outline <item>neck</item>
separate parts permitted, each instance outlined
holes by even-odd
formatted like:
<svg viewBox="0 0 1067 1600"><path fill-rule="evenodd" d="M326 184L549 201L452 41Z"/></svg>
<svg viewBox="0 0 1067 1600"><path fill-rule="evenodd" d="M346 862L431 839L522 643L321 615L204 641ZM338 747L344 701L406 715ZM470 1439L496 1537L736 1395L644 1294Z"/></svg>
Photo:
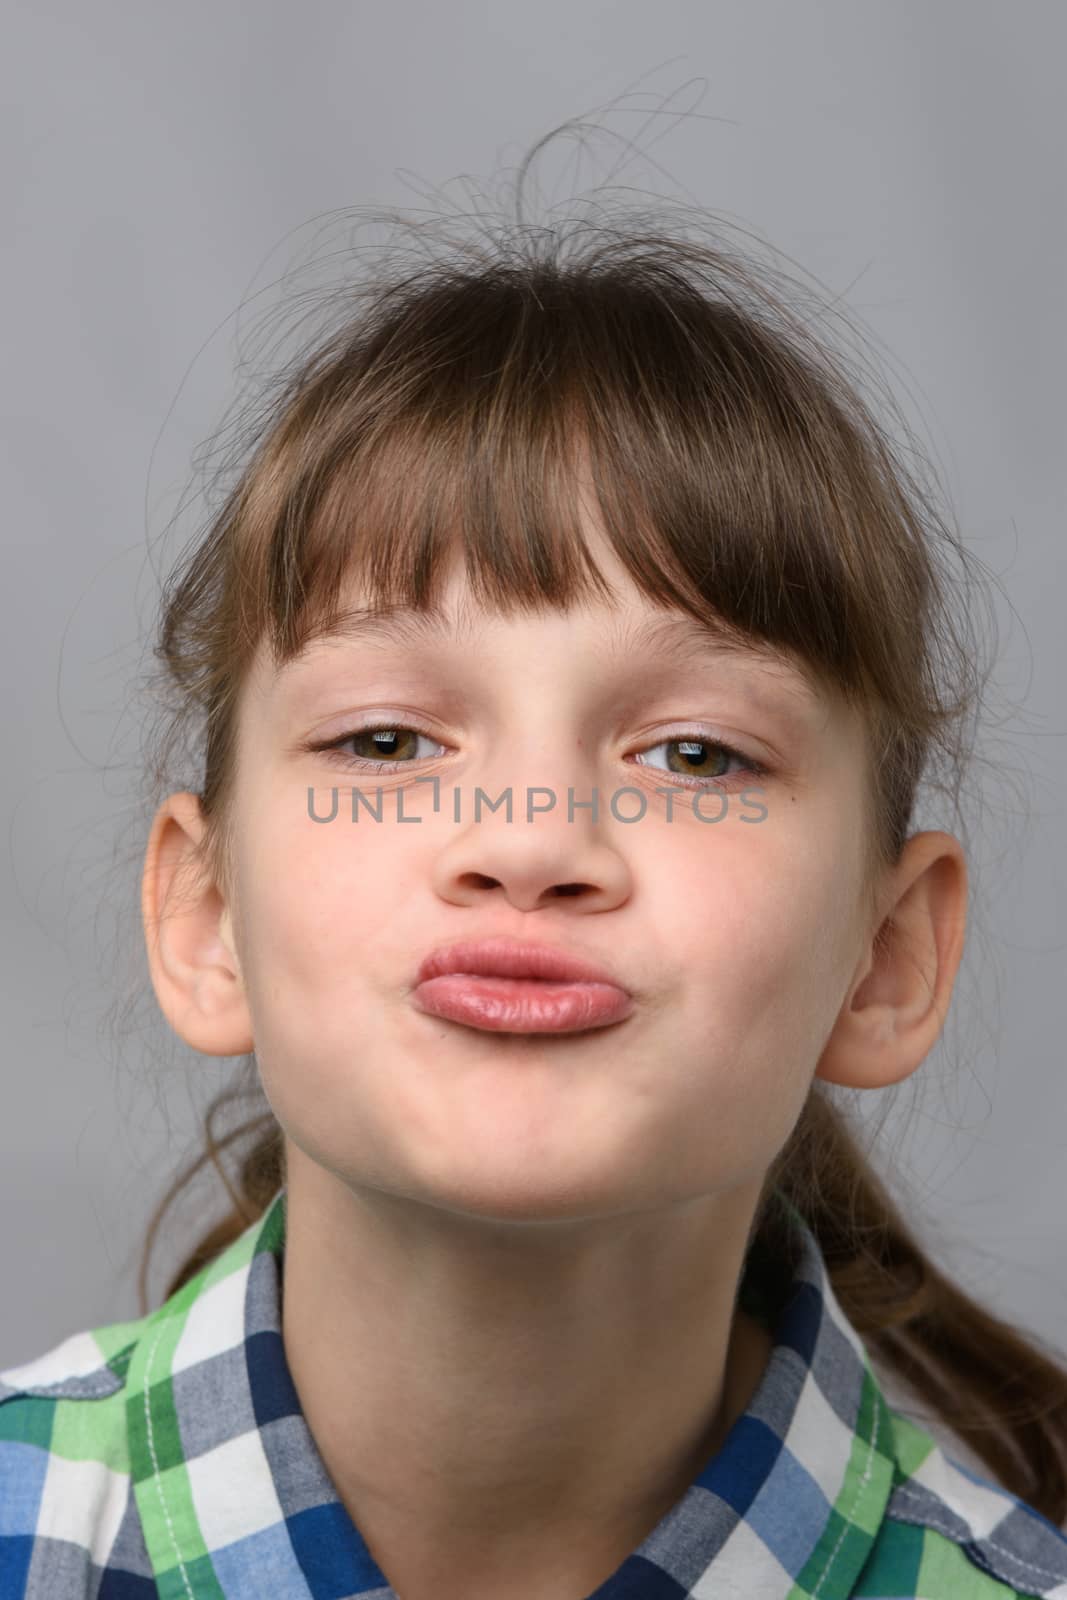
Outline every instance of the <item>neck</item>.
<svg viewBox="0 0 1067 1600"><path fill-rule="evenodd" d="M287 1358L304 1414L339 1496L395 1589L412 1600L425 1588L443 1600L450 1570L469 1600L477 1572L499 1598L503 1573L526 1569L554 1596L589 1594L636 1547L681 1496L748 1405L769 1360L773 1342L763 1328L734 1304L757 1191L713 1196L640 1214L549 1224L501 1224L367 1189L357 1191L294 1151L288 1169L282 1330Z"/></svg>

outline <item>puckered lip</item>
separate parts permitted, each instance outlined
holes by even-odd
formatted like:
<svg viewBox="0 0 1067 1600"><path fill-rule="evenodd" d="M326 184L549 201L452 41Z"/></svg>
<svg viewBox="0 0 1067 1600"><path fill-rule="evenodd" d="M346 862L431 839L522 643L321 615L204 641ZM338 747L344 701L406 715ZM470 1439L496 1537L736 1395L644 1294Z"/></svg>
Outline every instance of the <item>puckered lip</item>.
<svg viewBox="0 0 1067 1600"><path fill-rule="evenodd" d="M497 937L461 941L438 947L426 956L420 964L416 976L416 985L439 976L461 973L476 976L490 976L520 979L537 979L567 983L597 983L611 985L629 994L626 985L604 968L562 947L527 941Z"/></svg>

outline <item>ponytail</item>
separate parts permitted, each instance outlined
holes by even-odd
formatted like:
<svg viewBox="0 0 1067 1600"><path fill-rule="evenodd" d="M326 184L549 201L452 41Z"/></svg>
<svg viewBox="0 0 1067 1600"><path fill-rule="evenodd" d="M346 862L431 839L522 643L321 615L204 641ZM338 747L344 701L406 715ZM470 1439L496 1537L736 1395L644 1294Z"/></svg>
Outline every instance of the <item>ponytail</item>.
<svg viewBox="0 0 1067 1600"><path fill-rule="evenodd" d="M1058 1526L1067 1524L1067 1370L1057 1353L976 1302L929 1258L860 1147L844 1115L816 1081L794 1133L768 1175L766 1188L776 1186L801 1214L818 1241L832 1288L844 1314L877 1362L902 1379L963 1443L979 1457L1002 1485ZM781 1210L766 1204L756 1231L765 1249L783 1251Z"/></svg>
<svg viewBox="0 0 1067 1600"><path fill-rule="evenodd" d="M282 1131L269 1107L264 1107L221 1136L215 1130L222 1113L257 1091L247 1078L223 1089L210 1102L204 1120L204 1150L197 1158L180 1169L152 1215L142 1251L137 1282L141 1316L149 1310L147 1282L151 1257L163 1219L175 1200L209 1161L214 1167L230 1199L232 1208L199 1239L193 1250L186 1255L167 1283L162 1297L167 1300L208 1263L220 1254L265 1212L273 1196L285 1182L285 1149ZM246 1143L250 1138L254 1141L239 1160L235 1185L221 1159L223 1152ZM254 1057L248 1056L246 1069L254 1066Z"/></svg>

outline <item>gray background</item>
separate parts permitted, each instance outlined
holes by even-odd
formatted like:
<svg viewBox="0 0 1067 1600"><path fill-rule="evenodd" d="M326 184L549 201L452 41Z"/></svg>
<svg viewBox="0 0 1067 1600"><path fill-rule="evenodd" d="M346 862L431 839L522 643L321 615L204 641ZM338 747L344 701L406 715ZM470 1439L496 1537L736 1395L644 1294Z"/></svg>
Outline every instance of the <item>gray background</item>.
<svg viewBox="0 0 1067 1600"><path fill-rule="evenodd" d="M974 842L990 940L969 949L948 1035L924 1065L921 1107L906 1128L893 1109L882 1162L927 1240L972 1289L1065 1352L1067 1095L1062 1002L1065 974L1064 499L1064 180L1066 11L1049 4L658 1L406 4L71 3L7 6L3 73L3 599L0 926L6 1043L0 1132L1 1366L28 1358L76 1329L137 1314L133 1264L150 1208L195 1137L198 1110L229 1067L176 1049L153 1006L140 944L138 870L149 819L136 810L137 737L146 710L130 697L171 549L165 537L198 450L234 395L233 313L290 261L289 232L340 206L426 206L425 190L469 173L485 181L558 123L614 100L601 122L647 153L615 181L688 196L768 238L834 293L884 347L907 392L889 378L935 459L966 542L999 576L1003 713L986 747L994 815ZM152 1274L154 1291L202 1219L195 1207L174 1215ZM141 990L130 1027L116 1035L108 1009ZM576 186L600 182L612 150Z"/></svg>

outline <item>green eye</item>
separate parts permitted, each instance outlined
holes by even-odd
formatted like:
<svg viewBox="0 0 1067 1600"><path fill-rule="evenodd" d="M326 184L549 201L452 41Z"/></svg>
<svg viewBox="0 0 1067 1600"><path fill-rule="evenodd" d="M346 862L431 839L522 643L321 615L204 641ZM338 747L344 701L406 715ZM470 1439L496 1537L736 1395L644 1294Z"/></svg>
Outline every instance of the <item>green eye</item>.
<svg viewBox="0 0 1067 1600"><path fill-rule="evenodd" d="M639 753L642 757L661 750L677 753L668 755L665 770L672 775L710 786L724 786L729 779L738 774L727 771L731 762L739 763L741 775L763 777L767 772L767 767L727 744L704 735L683 734L660 742ZM639 760L640 765L659 765Z"/></svg>

